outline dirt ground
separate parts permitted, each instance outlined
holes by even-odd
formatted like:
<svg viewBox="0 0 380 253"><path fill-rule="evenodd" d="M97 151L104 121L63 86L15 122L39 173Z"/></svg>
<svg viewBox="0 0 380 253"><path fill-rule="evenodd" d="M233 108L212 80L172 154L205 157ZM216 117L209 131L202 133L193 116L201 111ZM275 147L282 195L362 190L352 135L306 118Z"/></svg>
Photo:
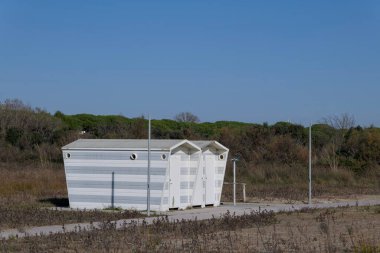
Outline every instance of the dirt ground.
<svg viewBox="0 0 380 253"><path fill-rule="evenodd" d="M103 229L98 229L91 231L79 231L71 233L45 236L29 237L0 241L0 251L9 252L145 252L324 252L380 252L380 205L374 206L343 207L331 209L304 209L297 211L263 215L252 214L245 217L228 215L220 219L197 221L181 221L173 222L161 220L149 226L143 226L123 227L118 229L114 226L104 225Z"/></svg>
<svg viewBox="0 0 380 253"><path fill-rule="evenodd" d="M329 210L311 215L308 213L296 213L292 215L282 214L277 217L279 223L268 227L243 229L242 231L237 232L237 238L240 238L241 245L246 245L241 249L251 249L260 248L270 251L283 250L285 251L292 250L300 252L339 252L348 249L376 246L380 251L380 214L363 208L359 211L354 209L340 210ZM380 211L379 207L376 211Z"/></svg>
<svg viewBox="0 0 380 253"><path fill-rule="evenodd" d="M311 209L289 213L281 213L276 215L277 222L268 226L257 226L229 231L222 231L215 234L203 236L198 238L200 247L207 251L214 248L222 252L353 252L380 252L380 206L374 206L370 207L354 207L320 210ZM187 244L195 243L193 238L193 241L189 240L182 241L177 245L178 249ZM172 241L167 241L168 244L172 244Z"/></svg>

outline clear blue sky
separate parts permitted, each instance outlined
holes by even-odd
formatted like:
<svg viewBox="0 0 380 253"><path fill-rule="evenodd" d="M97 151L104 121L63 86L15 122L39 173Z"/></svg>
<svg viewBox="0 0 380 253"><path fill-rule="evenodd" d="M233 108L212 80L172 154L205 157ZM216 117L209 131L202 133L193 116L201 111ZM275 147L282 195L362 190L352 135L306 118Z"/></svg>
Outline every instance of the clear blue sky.
<svg viewBox="0 0 380 253"><path fill-rule="evenodd" d="M149 113L155 118L172 118L178 112L189 111L199 116L202 121L232 120L261 123L265 122L290 121L303 124L334 114L349 113L355 116L357 123L367 126L371 124L380 125L380 1L321 0L315 1L240 1L236 0L146 1L86 1L0 0L0 101L9 98L18 98L31 105L41 107L53 113L58 109L67 114L85 113L102 114L121 114L131 117Z"/></svg>

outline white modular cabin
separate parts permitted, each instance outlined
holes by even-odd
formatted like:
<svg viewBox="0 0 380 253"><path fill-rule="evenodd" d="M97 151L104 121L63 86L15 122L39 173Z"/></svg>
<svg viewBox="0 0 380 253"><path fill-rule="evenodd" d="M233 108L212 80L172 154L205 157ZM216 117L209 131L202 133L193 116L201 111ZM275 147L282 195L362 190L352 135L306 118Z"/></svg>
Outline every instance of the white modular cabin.
<svg viewBox="0 0 380 253"><path fill-rule="evenodd" d="M111 207L120 207L126 209L147 210L147 176L148 154L147 145L149 140L123 139L80 139L62 147L69 202L71 208L101 209ZM228 151L224 146L214 141L160 140L151 140L151 180L150 187L151 191L150 206L152 211L166 211L170 209L184 209L192 206L219 205Z"/></svg>
<svg viewBox="0 0 380 253"><path fill-rule="evenodd" d="M196 185L196 189L194 191L194 197L193 206L201 205L202 206L219 206L220 204L222 190L223 186L226 167L229 149L224 146L216 141L191 141L196 145L202 150L202 155L200 161L200 168L198 174Z"/></svg>
<svg viewBox="0 0 380 253"><path fill-rule="evenodd" d="M147 167L148 159L147 140L80 139L72 143L62 147L69 202L71 208L90 209L96 208L101 209L109 207L120 207L126 209L147 210ZM199 166L200 148L186 140L151 140L151 181L150 185L151 193L150 203L152 211L166 211L170 208L185 208L191 205L194 180Z"/></svg>

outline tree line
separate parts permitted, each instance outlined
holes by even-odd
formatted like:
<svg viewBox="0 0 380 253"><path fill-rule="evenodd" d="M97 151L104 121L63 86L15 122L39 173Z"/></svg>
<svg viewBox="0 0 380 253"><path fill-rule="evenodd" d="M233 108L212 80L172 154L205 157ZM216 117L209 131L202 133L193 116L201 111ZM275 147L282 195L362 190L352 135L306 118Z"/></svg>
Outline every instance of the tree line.
<svg viewBox="0 0 380 253"><path fill-rule="evenodd" d="M61 147L79 138L147 138L147 121L144 117L128 118L121 115L95 115L87 114L67 115L58 111L53 115L39 108L34 108L25 104L19 100L6 100L0 103L0 162L4 164L11 162L37 162L46 167L51 163L62 163ZM308 163L308 128L301 125L284 122L279 122L272 125L225 121L199 123L199 118L189 112L176 115L175 120L166 119L158 120L152 120L152 137L158 139L215 139L230 148L230 155L240 155L244 163L253 164L269 163L290 166ZM332 170L343 168L354 171L358 175L362 174L369 170L379 170L380 160L380 129L374 126L368 127L356 126L353 117L347 114L325 118L318 124L313 125L312 129L313 141L313 160L316 166L328 167Z"/></svg>

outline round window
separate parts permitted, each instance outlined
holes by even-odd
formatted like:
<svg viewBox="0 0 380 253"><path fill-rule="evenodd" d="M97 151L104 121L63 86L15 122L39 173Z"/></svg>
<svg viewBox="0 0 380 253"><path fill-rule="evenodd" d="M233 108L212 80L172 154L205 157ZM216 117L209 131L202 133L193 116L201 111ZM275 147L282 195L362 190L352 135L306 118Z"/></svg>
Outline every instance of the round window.
<svg viewBox="0 0 380 253"><path fill-rule="evenodd" d="M222 160L224 159L224 155L222 153L220 156L219 154L219 159Z"/></svg>
<svg viewBox="0 0 380 253"><path fill-rule="evenodd" d="M71 156L70 152L69 154L68 152L66 155L66 158L70 158Z"/></svg>
<svg viewBox="0 0 380 253"><path fill-rule="evenodd" d="M132 153L130 157L131 160L136 160L137 158L137 154L136 153Z"/></svg>
<svg viewBox="0 0 380 253"><path fill-rule="evenodd" d="M162 154L161 157L162 160L166 160L167 157L166 154Z"/></svg>

